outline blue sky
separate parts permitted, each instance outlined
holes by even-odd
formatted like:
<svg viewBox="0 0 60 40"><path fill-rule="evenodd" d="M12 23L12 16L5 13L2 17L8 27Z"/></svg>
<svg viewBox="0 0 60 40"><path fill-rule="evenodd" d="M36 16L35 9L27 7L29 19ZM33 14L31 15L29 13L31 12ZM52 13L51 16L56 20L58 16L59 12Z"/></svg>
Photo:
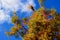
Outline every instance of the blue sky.
<svg viewBox="0 0 60 40"><path fill-rule="evenodd" d="M10 36L9 38L6 36L6 34L4 33L5 31L9 31L9 30L14 25L11 23L10 18L11 18L11 16L14 10L15 10L18 16L20 19L23 18L27 16L31 15L32 11L29 9L28 8L25 8L26 7L28 6L28 4L30 4L33 5L36 11L40 7L38 1L37 0L34 0L34 1L29 1L29 3L27 4L27 2L26 2L27 0L19 1L23 3L26 3L20 6L20 5L17 6L17 7L14 7L15 5L14 4L15 4L15 0L14 3L10 3L13 4L14 6L10 7L7 8L7 6L5 8L4 5L6 5L6 4L3 4L4 0L0 0L0 10L2 10L2 11L0 11L0 40L23 40L20 38L17 39L14 36ZM60 12L60 0L47 0L44 2L44 6L45 8L48 8L48 9L55 8L57 12ZM19 7L23 7L23 8L19 8ZM1 1L2 1L2 4L1 4ZM16 4L16 5L19 4L19 3ZM7 4L8 6L11 6ZM6 17L5 15L7 15ZM17 0L16 0L18 2ZM3 5L1 6L1 5ZM24 10L23 9L24 8ZM6 0L5 0L6 1ZM8 2L8 1L7 1ZM20 3L21 4L21 3ZM23 6L24 6L24 7ZM3 21L2 21L3 20Z"/></svg>

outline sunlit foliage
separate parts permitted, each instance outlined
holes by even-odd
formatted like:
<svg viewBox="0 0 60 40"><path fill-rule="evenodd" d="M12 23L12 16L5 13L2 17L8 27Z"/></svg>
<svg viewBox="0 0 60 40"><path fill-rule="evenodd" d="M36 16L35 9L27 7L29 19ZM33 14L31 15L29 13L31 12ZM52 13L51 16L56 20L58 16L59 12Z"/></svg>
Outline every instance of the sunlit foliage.
<svg viewBox="0 0 60 40"><path fill-rule="evenodd" d="M20 21L16 15L14 16L12 16L12 23L14 23L14 28L13 26L10 30L10 32L6 32L6 34L10 35L14 35L18 32L22 37L23 40L54 40L56 38L58 40L60 40L60 36L59 38L60 34L60 14L57 13L55 9L52 8L51 10L48 10L43 7L39 8L38 10L34 10L34 9L31 5L31 9L34 11L32 15L31 17L30 15L30 19L26 18L24 18L21 20ZM26 32L24 35L24 31L27 29L23 28L23 26L21 25L21 21L23 25L28 25L28 29L29 28ZM19 32L20 28L22 31L23 32ZM40 0L41 2L43 1L41 0Z"/></svg>

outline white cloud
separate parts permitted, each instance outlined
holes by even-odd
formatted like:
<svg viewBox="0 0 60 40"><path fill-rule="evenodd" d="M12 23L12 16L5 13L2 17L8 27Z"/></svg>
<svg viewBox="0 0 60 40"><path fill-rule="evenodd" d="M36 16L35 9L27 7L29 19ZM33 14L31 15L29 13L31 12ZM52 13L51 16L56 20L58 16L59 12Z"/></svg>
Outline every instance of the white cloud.
<svg viewBox="0 0 60 40"><path fill-rule="evenodd" d="M3 8L2 10L0 9L0 23L2 23L6 21L9 21L10 19L10 17L9 12L12 11L18 11L20 9L21 12L29 12L27 13L31 12L31 8L30 10L29 7L30 5L35 6L35 4L33 0L27 0L25 1L25 0L22 1L24 1L26 2L25 3L20 0L0 0L0 8Z"/></svg>
<svg viewBox="0 0 60 40"><path fill-rule="evenodd" d="M22 10L20 11L25 12L30 12L32 10L28 8L30 7L28 6L32 5L34 8L35 6L34 0L27 0L26 4L23 4L22 6Z"/></svg>
<svg viewBox="0 0 60 40"><path fill-rule="evenodd" d="M0 10L0 24L6 22L4 21L8 21L9 23L10 19L10 15L6 14L3 10Z"/></svg>
<svg viewBox="0 0 60 40"><path fill-rule="evenodd" d="M28 6L31 5L35 6L35 4L33 0L29 0L25 1L27 3L20 2L23 0L0 0L1 3L3 8L6 8L4 9L15 11L13 10L17 11L18 9L22 9L20 10L24 12L25 11L29 11ZM24 10L23 11L23 9L24 9Z"/></svg>
<svg viewBox="0 0 60 40"><path fill-rule="evenodd" d="M19 6L18 1L16 0L0 0L3 8L4 8L8 10L17 10Z"/></svg>

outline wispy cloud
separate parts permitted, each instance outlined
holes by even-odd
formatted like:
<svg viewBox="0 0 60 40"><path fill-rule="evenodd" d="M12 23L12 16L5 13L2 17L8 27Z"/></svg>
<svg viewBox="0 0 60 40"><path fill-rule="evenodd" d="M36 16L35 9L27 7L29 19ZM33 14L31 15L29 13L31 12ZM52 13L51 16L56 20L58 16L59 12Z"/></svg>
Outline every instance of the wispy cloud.
<svg viewBox="0 0 60 40"><path fill-rule="evenodd" d="M28 8L30 7L28 6L32 5L34 8L35 6L34 0L27 0L27 2L26 3L22 5L22 7L21 11L24 12L28 12L32 10Z"/></svg>
<svg viewBox="0 0 60 40"><path fill-rule="evenodd" d="M0 0L0 1L2 5L1 6L5 9L9 10L16 11L19 9L21 9L21 11L22 11L26 10L24 11L28 10L27 11L29 10L28 7L30 5L36 6L35 5L33 0L29 0L25 1L27 3L23 3L22 0ZM23 9L24 9L25 10L23 10Z"/></svg>
<svg viewBox="0 0 60 40"><path fill-rule="evenodd" d="M6 21L10 21L10 15L9 15L2 10L0 10L0 24Z"/></svg>
<svg viewBox="0 0 60 40"><path fill-rule="evenodd" d="M10 16L9 13L10 11L18 11L20 9L20 12L29 12L32 11L29 9L29 5L35 6L34 0L26 0L26 1L25 0L0 0L0 24L1 22L9 21L10 20ZM4 8L1 10L1 8ZM3 10L3 9L5 9ZM6 10L4 11L4 10ZM24 2L23 1L24 1ZM8 11L9 11L9 12ZM7 13L8 13L8 14Z"/></svg>

